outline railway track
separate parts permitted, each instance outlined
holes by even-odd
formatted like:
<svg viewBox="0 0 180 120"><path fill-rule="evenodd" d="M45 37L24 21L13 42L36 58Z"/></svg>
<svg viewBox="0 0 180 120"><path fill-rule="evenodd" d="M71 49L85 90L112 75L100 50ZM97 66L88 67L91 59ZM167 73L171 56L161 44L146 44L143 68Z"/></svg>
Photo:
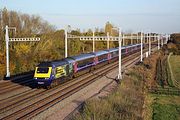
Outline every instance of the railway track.
<svg viewBox="0 0 180 120"><path fill-rule="evenodd" d="M69 81L64 84L58 86L49 90L46 90L42 89L38 90L36 89L26 94L25 93L18 96L15 96L6 100L1 100L0 103L0 119L29 119L36 115L45 110L64 99L78 91L87 86L115 68L117 68L117 62L116 62L109 65L105 66L101 69L96 70L92 76L92 73L88 73L84 76L80 78L76 78L73 80ZM122 64L132 59L133 57L138 55L139 57L139 53L136 53L136 54L129 56L131 57L124 58Z"/></svg>
<svg viewBox="0 0 180 120"><path fill-rule="evenodd" d="M13 82L14 83L17 83L22 84L33 77L33 74L29 74L24 76L19 76L16 78L12 78L12 80L4 80L3 84L0 84L0 89L6 87L11 86ZM23 78L23 82L22 80Z"/></svg>
<svg viewBox="0 0 180 120"><path fill-rule="evenodd" d="M113 64L103 67L103 70L96 70L99 72L93 73L97 75L92 76L92 74L79 81L74 80L72 84L70 85L69 83L68 85L64 87L65 86L59 87L57 90L56 88L48 90L42 94L36 95L33 97L29 98L29 99L40 98L36 100L34 100L34 102L28 105L23 105L23 106L24 108L19 107L19 110L18 107L19 106L23 104L16 105L18 104L16 104L14 108L16 108L16 113L15 111L9 112L9 114L7 114L8 112L6 112L13 109L12 107L4 109L2 106L0 114L2 116L4 112L7 116L3 118L0 119L19 119L24 118L28 119L49 108L49 107L62 100L76 92L88 85L95 81L98 78L102 77L102 75L107 73L115 68L117 68L117 62L113 63ZM123 60L123 63L127 62L128 60L133 58L131 57ZM40 96L45 96L45 94L49 94L48 97L42 97ZM23 103L21 101L17 101L13 103ZM48 93L49 90L52 93ZM8 106L13 106L13 104L12 104ZM28 101L30 100L26 100ZM26 102L25 100L24 102ZM23 102L23 99L22 100Z"/></svg>
<svg viewBox="0 0 180 120"><path fill-rule="evenodd" d="M12 91L16 91L15 90L23 88L25 86L32 85L34 83L33 79L30 80L26 82L26 83L21 85L17 84L7 87L3 88L5 89L0 90L0 95L3 94L8 93Z"/></svg>
<svg viewBox="0 0 180 120"><path fill-rule="evenodd" d="M2 83L4 84L0 84L0 88L12 85L12 81L14 83L21 83L19 84L23 83L22 79L25 80L29 80L27 79L32 78L33 74L34 73L29 73L21 76L17 76L13 78L10 79L12 80L7 80Z"/></svg>
<svg viewBox="0 0 180 120"><path fill-rule="evenodd" d="M70 85L72 81L69 81L65 83L49 90L43 89L34 89L32 90L28 93L22 94L18 96L12 97L14 98L10 98L7 100L3 100L5 101L0 102L0 105L2 105L2 107L0 107L0 115L1 117L2 113L4 113L15 108L16 110L20 109L17 107L21 105L27 106L25 105L31 104L36 101L43 99L43 96L48 95L54 94L56 92L62 89L64 85L65 86L68 86L68 84ZM75 82L80 82L76 80ZM33 102L31 101L32 99L33 101Z"/></svg>
<svg viewBox="0 0 180 120"><path fill-rule="evenodd" d="M33 74L31 73L21 76L18 76L14 78L12 79L14 80L7 81L0 84L0 95L7 93L9 93L11 91L17 91L15 90L20 89L24 87L25 86L29 86L33 88L34 87L36 86L31 84L33 83L33 81L32 77L33 79Z"/></svg>
<svg viewBox="0 0 180 120"><path fill-rule="evenodd" d="M22 77L20 77L17 79L5 82L0 84L0 95L3 94L7 93L11 91L13 91L17 89L23 88L23 86L27 86L33 83L33 78L32 80L33 76L34 75L30 74Z"/></svg>
<svg viewBox="0 0 180 120"><path fill-rule="evenodd" d="M52 89L46 91L42 94L37 95L32 98L29 98L28 100L29 102L29 99L34 99L33 102L29 103L31 105L27 106L29 105L25 106L28 107L23 109L29 110L26 108L32 108L32 104L33 105L37 107L37 105L40 105L40 103L43 104L40 102L47 102L48 104L49 100L47 99L54 99L55 96L59 96L59 94L63 93L67 93L64 91L66 91L74 86L74 87L78 85L79 88L82 85L83 81L88 80L87 78L91 77L93 75L88 74L90 75L86 75L88 76L82 78L79 80L74 80L70 82L72 83L68 83L65 85L59 86ZM0 112L0 117L1 115L2 117L3 113L5 113L4 115L7 114L7 111L11 109L12 111L12 108L11 108L4 110ZM20 111L19 109L22 109L20 108L18 109L18 106L16 106L16 111L17 111L16 115L18 112L18 114L22 113ZM12 114L10 115L14 116L16 114L12 112L11 112ZM23 100L21 101L17 101L17 102L21 102L22 104L22 101L24 102ZM48 93L48 97L46 96ZM98 73L99 72L95 73L98 74ZM11 106L13 105L8 105Z"/></svg>

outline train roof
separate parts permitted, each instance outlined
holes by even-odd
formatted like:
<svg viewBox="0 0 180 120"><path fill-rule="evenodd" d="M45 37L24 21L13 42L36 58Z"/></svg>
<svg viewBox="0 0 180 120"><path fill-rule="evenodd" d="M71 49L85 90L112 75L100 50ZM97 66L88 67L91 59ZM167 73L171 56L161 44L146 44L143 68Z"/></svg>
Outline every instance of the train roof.
<svg viewBox="0 0 180 120"><path fill-rule="evenodd" d="M105 51L111 52L118 51L118 48L112 48L108 50Z"/></svg>
<svg viewBox="0 0 180 120"><path fill-rule="evenodd" d="M68 64L68 62L64 60L58 60L54 61L48 62L43 62L38 65L38 67L52 67L54 64L54 66L58 66Z"/></svg>
<svg viewBox="0 0 180 120"><path fill-rule="evenodd" d="M68 57L74 59L76 61L78 61L86 59L95 57L95 55L88 53L84 54L81 54L77 56Z"/></svg>
<svg viewBox="0 0 180 120"><path fill-rule="evenodd" d="M134 44L131 46L137 46L142 44Z"/></svg>
<svg viewBox="0 0 180 120"><path fill-rule="evenodd" d="M104 54L108 54L109 52L105 50L101 50L103 51L92 52L91 54L96 55L94 56L99 56Z"/></svg>
<svg viewBox="0 0 180 120"><path fill-rule="evenodd" d="M141 44L133 44L126 46L126 48L129 48L140 45Z"/></svg>
<svg viewBox="0 0 180 120"><path fill-rule="evenodd" d="M52 64L56 66L58 66L68 64L68 62L64 60L59 60L61 61L53 61Z"/></svg>
<svg viewBox="0 0 180 120"><path fill-rule="evenodd" d="M43 62L39 64L38 67L51 67L52 66L52 62Z"/></svg>
<svg viewBox="0 0 180 120"><path fill-rule="evenodd" d="M121 46L121 50L124 49L126 49L127 46ZM119 50L119 47L116 48Z"/></svg>
<svg viewBox="0 0 180 120"><path fill-rule="evenodd" d="M72 63L76 61L70 57L66 57L68 58L63 59L69 63Z"/></svg>

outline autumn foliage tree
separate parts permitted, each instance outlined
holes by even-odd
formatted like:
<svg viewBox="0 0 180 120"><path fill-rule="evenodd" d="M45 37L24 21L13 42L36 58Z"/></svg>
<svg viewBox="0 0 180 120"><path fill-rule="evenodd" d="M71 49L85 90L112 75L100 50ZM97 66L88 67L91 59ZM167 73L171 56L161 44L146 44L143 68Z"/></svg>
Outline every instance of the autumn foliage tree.
<svg viewBox="0 0 180 120"><path fill-rule="evenodd" d="M11 30L9 30L9 36L12 37L38 37L43 36L42 38L42 42L37 43L31 42L10 42L10 72L13 74L21 73L27 71L32 70L34 69L34 65L37 64L37 61L40 61L35 59L37 54L36 55L36 52L40 52L38 54L41 54L41 51L34 51L36 48L36 50L40 48L41 44L45 44L44 43L49 40L43 40L44 36L46 36L50 33L53 33L55 30L54 26L50 25L47 21L45 21L39 16L33 15L23 14L19 12L12 11L8 11L5 7L4 9L0 10L0 62L1 71L0 74L0 78L4 77L5 71L5 37L4 39L5 33L5 26L7 25L11 27L16 27L16 33Z"/></svg>
<svg viewBox="0 0 180 120"><path fill-rule="evenodd" d="M50 25L47 21L43 20L40 16L36 15L30 15L14 11L8 11L5 7L4 9L0 9L0 70L1 68L0 75L0 79L2 79L5 74L6 70L5 71L6 65L5 50L5 31L4 29L6 25L10 26L11 27L16 27L16 32L9 30L9 36L12 37L39 37L42 39L38 42L10 42L9 47L10 45L10 69L11 75L25 72L33 70L37 64L43 61L49 61L56 60L64 58L64 30L56 30L54 26ZM68 40L68 56L79 55L77 54L92 52L92 41L81 41L78 39L74 39L72 40ZM95 33L96 36L106 36L107 32L112 32L113 25L109 22L105 25L105 30L103 29L96 28ZM79 29L75 30L72 30L71 33L73 35L82 36L80 35L87 36L93 36L92 29L90 29L82 33L81 33ZM96 42L95 47L96 47L96 51L101 50L107 49L107 42L102 41L104 42ZM109 47L118 47L114 44L116 43L111 42Z"/></svg>

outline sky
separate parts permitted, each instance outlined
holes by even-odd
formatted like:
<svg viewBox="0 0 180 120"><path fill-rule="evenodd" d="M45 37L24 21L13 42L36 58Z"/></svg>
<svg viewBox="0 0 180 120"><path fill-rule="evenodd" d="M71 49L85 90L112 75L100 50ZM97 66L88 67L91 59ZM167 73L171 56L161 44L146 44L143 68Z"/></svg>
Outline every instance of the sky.
<svg viewBox="0 0 180 120"><path fill-rule="evenodd" d="M108 21L114 25L114 26L119 27L125 32L131 31L132 32L142 31L146 32L169 33L180 32L180 0L0 0L0 9L5 7L9 10L14 10L18 12L30 14L40 15L43 19L48 21L50 24L54 25L58 29L63 29L67 27L67 25L71 25L72 28L80 28L81 30L94 29L97 27L102 29Z"/></svg>

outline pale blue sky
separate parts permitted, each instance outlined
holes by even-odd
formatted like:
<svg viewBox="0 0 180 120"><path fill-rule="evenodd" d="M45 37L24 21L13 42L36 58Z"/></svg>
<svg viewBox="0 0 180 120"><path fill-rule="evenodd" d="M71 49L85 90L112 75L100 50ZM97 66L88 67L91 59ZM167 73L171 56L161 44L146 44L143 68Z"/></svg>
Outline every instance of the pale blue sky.
<svg viewBox="0 0 180 120"><path fill-rule="evenodd" d="M105 24L108 21L117 26L122 28L125 31L131 31L135 32L140 30L164 33L180 32L180 0L28 0L0 0L0 8L6 7L8 9L30 14L36 14L42 16L42 18L48 21L52 24L56 26L58 29L65 28L65 26L70 25L74 28L80 28L81 30L90 28L93 29L96 27L102 28Z"/></svg>

